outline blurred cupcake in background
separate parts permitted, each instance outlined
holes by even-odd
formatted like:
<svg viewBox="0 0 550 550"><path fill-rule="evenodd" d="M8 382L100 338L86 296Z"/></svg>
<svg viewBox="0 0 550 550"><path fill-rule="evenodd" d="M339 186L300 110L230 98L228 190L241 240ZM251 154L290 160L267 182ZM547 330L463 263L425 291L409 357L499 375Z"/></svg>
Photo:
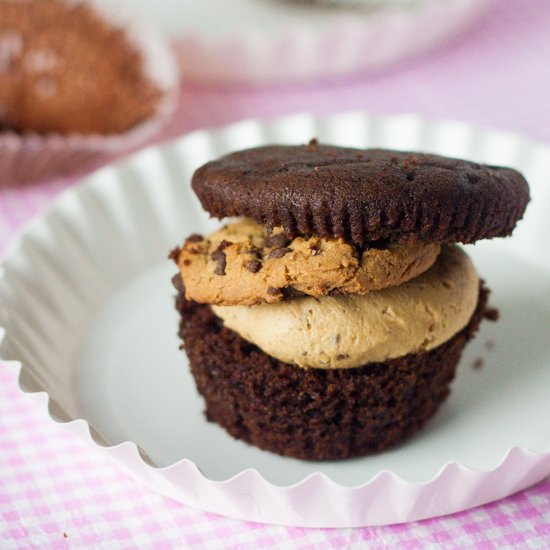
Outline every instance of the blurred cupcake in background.
<svg viewBox="0 0 550 550"><path fill-rule="evenodd" d="M115 155L143 144L163 127L175 109L178 78L175 61L169 48L161 37L113 0L0 0L0 186L23 183L86 170Z"/></svg>

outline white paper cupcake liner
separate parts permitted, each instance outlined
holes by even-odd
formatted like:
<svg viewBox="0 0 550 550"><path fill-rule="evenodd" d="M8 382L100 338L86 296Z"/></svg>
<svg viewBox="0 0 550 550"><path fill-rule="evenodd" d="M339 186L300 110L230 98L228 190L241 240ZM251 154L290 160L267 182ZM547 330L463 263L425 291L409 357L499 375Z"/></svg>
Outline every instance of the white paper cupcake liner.
<svg viewBox="0 0 550 550"><path fill-rule="evenodd" d="M30 183L55 177L64 176L83 172L95 167L116 155L132 150L145 143L165 126L176 108L179 80L176 61L171 48L157 30L132 13L129 6L108 0L66 0L70 3L88 3L102 19L115 26L124 29L129 41L142 55L144 72L157 86L162 94L154 114L144 121L130 129L119 134L105 135L96 134L84 135L76 133L66 135L57 133L40 134L30 132L22 134L11 131L0 131L0 187Z"/></svg>
<svg viewBox="0 0 550 550"><path fill-rule="evenodd" d="M174 499L202 509L248 520L311 527L347 527L406 522L455 512L495 500L520 490L550 475L550 405L546 394L550 385L550 248L547 206L550 202L550 149L510 134L485 131L456 122L429 123L415 116L373 117L358 112L322 118L301 115L270 122L247 121L210 132L196 131L164 147L148 148L122 164L106 167L63 194L47 212L28 225L5 258L0 271L0 324L6 331L0 345L0 358L20 369L19 384L44 411L151 488ZM449 399L435 417L419 434L392 451L349 461L318 463L283 458L234 440L216 425L207 422L183 353L179 349L171 279L176 267L165 256L191 232L209 232L219 224L202 211L188 184L197 166L231 150L271 143L304 143L314 136L327 143L427 151L517 167L523 171L531 184L532 202L512 238L482 242L468 249L478 270L493 291L492 303L502 311L499 323L485 323L477 338L467 348ZM471 366L481 354L486 362L481 370Z"/></svg>
<svg viewBox="0 0 550 550"><path fill-rule="evenodd" d="M324 79L371 71L434 49L457 36L487 12L495 0L417 0L405 2L358 2L365 8L347 9L304 5L298 2L273 0L266 1L244 0L203 0L199 3L172 3L168 0L159 0L160 4L151 4L146 0L131 0L137 8L147 13L173 40L184 79L204 82L242 82L260 84Z"/></svg>

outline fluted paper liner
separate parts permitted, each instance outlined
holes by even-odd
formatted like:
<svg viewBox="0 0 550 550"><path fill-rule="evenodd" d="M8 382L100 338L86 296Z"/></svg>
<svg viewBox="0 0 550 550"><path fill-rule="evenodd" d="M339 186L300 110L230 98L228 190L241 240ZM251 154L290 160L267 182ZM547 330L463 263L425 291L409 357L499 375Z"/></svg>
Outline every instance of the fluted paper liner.
<svg viewBox="0 0 550 550"><path fill-rule="evenodd" d="M89 5L100 18L109 24L124 30L130 45L139 51L142 57L144 74L157 86L161 94L154 113L139 124L121 133L108 135L94 134L85 135L76 133L67 134L53 133L40 134L29 132L22 134L11 131L0 131L0 187L31 183L51 178L79 173L98 166L114 156L138 147L159 132L168 122L176 107L179 79L176 62L171 48L157 30L130 12L129 6L108 0L78 0ZM66 0L69 4L77 0Z"/></svg>
<svg viewBox="0 0 550 550"><path fill-rule="evenodd" d="M207 82L245 82L256 84L332 78L378 70L393 63L426 53L457 37L488 11L494 0L411 0L407 2L390 1L368 2L357 0L356 4L365 4L365 9L333 9L318 5L305 6L291 0L251 3L238 0L227 0L223 3L208 0L199 4L188 3L178 8L181 18L179 35L174 33L174 44L184 78ZM203 14L211 12L221 20L229 21L224 25L213 25Z"/></svg>

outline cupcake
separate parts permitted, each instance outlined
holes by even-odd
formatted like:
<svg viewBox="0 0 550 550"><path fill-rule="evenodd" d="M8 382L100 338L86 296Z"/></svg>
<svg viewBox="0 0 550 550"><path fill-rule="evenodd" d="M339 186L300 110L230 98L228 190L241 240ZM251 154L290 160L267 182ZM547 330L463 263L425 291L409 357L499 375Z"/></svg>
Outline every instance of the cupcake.
<svg viewBox="0 0 550 550"><path fill-rule="evenodd" d="M275 453L307 460L345 459L383 450L400 443L421 428L446 399L463 349L484 318L496 319L496 311L487 306L488 290L465 252L455 243L472 243L480 239L510 235L530 199L528 185L522 175L512 169L488 166L432 155L381 150L363 150L321 145L314 140L305 146L269 146L237 152L202 166L194 173L192 185L204 208L214 217L239 217L207 237L194 234L170 254L180 270L173 279L177 292L176 306L181 316L179 331L199 393L205 398L207 419L219 424L232 436Z"/></svg>
<svg viewBox="0 0 550 550"><path fill-rule="evenodd" d="M89 167L105 156L140 144L158 130L174 107L174 96L176 83L175 66L169 49L155 34L131 17L121 15L108 2L96 0L1 0L0 5L0 152L0 182L6 184L43 178Z"/></svg>

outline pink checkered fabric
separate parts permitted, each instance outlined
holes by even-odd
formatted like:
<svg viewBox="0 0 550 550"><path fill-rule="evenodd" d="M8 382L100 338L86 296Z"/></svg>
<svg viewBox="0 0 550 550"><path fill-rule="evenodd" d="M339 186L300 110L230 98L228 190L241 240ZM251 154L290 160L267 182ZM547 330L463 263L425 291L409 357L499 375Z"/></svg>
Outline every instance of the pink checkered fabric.
<svg viewBox="0 0 550 550"><path fill-rule="evenodd" d="M51 421L29 400L17 393L14 371L0 364L0 548L167 548L246 549L269 548L331 549L338 548L496 548L550 548L550 480L502 501L447 517L389 527L332 530L288 528L247 523L202 512L168 500L144 488L115 467L106 456L87 447ZM306 110L319 114L359 108L378 113L417 112L432 118L452 118L519 132L538 139L550 140L550 111L548 100L550 85L550 3L537 0L500 0L490 14L456 42L415 62L383 70L376 75L266 89L183 87L181 109L166 137L199 127L212 126L245 117L269 117ZM23 223L48 205L62 189L74 183L67 180L0 191L0 251L5 249Z"/></svg>

